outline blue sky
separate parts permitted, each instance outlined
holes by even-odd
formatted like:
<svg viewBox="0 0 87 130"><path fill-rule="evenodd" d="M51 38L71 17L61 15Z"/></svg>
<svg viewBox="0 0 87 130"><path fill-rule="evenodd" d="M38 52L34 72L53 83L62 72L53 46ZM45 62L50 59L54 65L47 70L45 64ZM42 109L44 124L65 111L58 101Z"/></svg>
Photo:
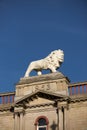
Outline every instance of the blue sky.
<svg viewBox="0 0 87 130"><path fill-rule="evenodd" d="M0 0L0 92L4 92L13 91L15 90L15 85L24 74L30 62L33 61L41 59L45 57L52 51L58 49L62 49L64 52L64 62L60 68L59 71L60 71L71 80L71 84L73 82L80 82L87 81L87 0L14 0Z"/></svg>

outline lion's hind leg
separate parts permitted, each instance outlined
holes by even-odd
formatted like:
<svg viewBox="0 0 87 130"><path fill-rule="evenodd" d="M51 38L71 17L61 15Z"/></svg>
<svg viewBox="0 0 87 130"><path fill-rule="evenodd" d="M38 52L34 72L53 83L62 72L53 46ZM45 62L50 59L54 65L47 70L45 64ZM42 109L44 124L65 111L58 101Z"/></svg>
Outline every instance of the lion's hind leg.
<svg viewBox="0 0 87 130"><path fill-rule="evenodd" d="M27 70L24 77L29 77L30 72L34 69L33 62L31 62L27 69Z"/></svg>

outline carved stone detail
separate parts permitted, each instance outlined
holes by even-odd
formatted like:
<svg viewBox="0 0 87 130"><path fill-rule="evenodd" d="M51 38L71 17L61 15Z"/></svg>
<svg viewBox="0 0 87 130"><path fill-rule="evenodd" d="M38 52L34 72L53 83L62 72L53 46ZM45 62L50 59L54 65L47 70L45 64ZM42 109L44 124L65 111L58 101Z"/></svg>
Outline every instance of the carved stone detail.
<svg viewBox="0 0 87 130"><path fill-rule="evenodd" d="M33 70L37 71L38 76L39 75L42 75L42 72L40 72L44 69L48 69L52 72L56 72L56 69L58 69L63 61L64 61L64 52L63 51L59 49L60 50L55 50L50 53L46 58L36 61L31 62L27 69L27 70L24 77L28 77L31 71Z"/></svg>

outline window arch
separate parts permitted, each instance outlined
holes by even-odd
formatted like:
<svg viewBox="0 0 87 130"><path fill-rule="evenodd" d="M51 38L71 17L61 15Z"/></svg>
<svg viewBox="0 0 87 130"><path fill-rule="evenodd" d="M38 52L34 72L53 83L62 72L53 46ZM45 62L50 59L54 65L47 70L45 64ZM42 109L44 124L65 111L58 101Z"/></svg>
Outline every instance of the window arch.
<svg viewBox="0 0 87 130"><path fill-rule="evenodd" d="M40 116L36 119L35 124L35 130L48 130L48 126L49 122L47 117L43 116Z"/></svg>

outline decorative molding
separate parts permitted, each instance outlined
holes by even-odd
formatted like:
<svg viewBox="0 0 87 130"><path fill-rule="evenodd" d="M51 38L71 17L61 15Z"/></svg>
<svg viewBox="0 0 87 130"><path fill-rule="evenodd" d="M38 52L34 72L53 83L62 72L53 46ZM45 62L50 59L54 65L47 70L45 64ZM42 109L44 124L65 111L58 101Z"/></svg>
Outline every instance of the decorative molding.
<svg viewBox="0 0 87 130"><path fill-rule="evenodd" d="M12 108L13 109L12 105L13 107L14 105L14 103L10 103L8 104L4 104L0 105L0 111L9 111L13 112Z"/></svg>
<svg viewBox="0 0 87 130"><path fill-rule="evenodd" d="M39 111L40 112L44 112L48 111L46 112L52 111L56 111L56 108L52 107L42 107L44 108L40 107L42 108L37 109L39 108L31 109L29 109L29 108L25 110L25 114L30 113L34 113Z"/></svg>
<svg viewBox="0 0 87 130"><path fill-rule="evenodd" d="M82 85L87 85L87 81L83 81L85 82L81 82L71 83L70 82L69 87Z"/></svg>
<svg viewBox="0 0 87 130"><path fill-rule="evenodd" d="M43 118L43 119L47 120L46 121L47 126L49 123L49 121L47 117L42 115L42 116L37 117L35 121L34 125L38 125L38 123L39 119Z"/></svg>
<svg viewBox="0 0 87 130"><path fill-rule="evenodd" d="M70 100L69 103L81 102L82 101L87 101L87 94L82 94L84 95L78 95L70 96Z"/></svg>
<svg viewBox="0 0 87 130"><path fill-rule="evenodd" d="M24 100L26 104L27 102L27 98L29 101L33 101L32 100L37 98L37 96L40 97L50 100L55 101L59 99L63 99L64 101L69 97L64 95L51 92L38 90L38 91L32 93L27 95L20 99L16 101L15 100L15 104L19 104L23 103Z"/></svg>
<svg viewBox="0 0 87 130"><path fill-rule="evenodd" d="M29 106L29 105L25 107L27 108L31 108L29 109L33 108L42 107L50 106L54 106L54 103L46 103L42 104L38 104Z"/></svg>
<svg viewBox="0 0 87 130"><path fill-rule="evenodd" d="M56 73L47 74L39 76L28 77L26 78L21 78L19 82L18 81L17 85L27 84L39 82L43 81L47 81L48 82L50 80L57 80L65 78L69 81L70 80L66 77L60 72L54 72Z"/></svg>

